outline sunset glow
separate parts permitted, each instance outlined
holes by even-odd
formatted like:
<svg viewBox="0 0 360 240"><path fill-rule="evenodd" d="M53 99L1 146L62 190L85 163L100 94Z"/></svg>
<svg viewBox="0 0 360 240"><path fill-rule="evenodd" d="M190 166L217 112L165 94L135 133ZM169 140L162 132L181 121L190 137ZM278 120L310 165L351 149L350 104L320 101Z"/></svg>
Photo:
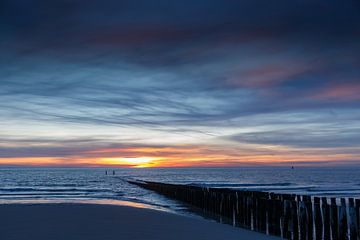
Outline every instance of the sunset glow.
<svg viewBox="0 0 360 240"><path fill-rule="evenodd" d="M267 166L297 165L300 166L323 165L356 164L358 160L357 148L348 148L346 151L355 153L343 153L344 149L310 148L299 149L286 147L266 146L254 146L251 148L240 148L225 146L174 146L163 149L159 147L119 149L99 149L81 153L82 155L78 155L63 157L38 157L4 158L0 158L1 164L6 165L52 166L103 167L109 166L114 167L149 168L150 167L210 167L233 166L256 166L260 165ZM147 152L147 156L143 155Z"/></svg>
<svg viewBox="0 0 360 240"><path fill-rule="evenodd" d="M128 167L169 167L303 165L315 166L360 164L360 9L357 1L332 0L328 3L318 0L291 1L280 0L275 4L270 1L233 0L225 1L202 0L196 1L119 1L111 0L97 4L89 4L85 1L32 0L28 1L5 0L1 7L0 21L1 51L0 70L0 166Z"/></svg>
<svg viewBox="0 0 360 240"><path fill-rule="evenodd" d="M131 167L140 168L153 166L159 158L151 157L132 157L128 158L124 157L122 158L106 158L100 159L100 161L99 162L106 165L106 164L115 165L113 166L120 165L128 165Z"/></svg>

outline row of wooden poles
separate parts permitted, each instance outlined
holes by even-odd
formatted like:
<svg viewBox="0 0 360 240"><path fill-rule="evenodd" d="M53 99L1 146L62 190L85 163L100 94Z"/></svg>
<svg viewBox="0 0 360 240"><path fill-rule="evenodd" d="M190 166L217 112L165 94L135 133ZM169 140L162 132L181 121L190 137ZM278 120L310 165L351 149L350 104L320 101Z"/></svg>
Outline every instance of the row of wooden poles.
<svg viewBox="0 0 360 240"><path fill-rule="evenodd" d="M278 194L266 192L236 190L185 185L168 184L153 182L129 181L129 183L151 190L173 199L181 201L199 210L207 216L221 222L231 224L235 226L249 229L271 235L279 236L285 239L302 240L360 240L360 199L348 198L339 198L313 197L305 195L285 194Z"/></svg>

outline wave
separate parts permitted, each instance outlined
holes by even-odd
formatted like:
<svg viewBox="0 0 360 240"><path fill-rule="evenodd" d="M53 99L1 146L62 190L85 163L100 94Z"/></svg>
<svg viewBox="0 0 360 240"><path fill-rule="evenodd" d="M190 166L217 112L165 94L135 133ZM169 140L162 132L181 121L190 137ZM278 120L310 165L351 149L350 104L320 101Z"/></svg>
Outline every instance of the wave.
<svg viewBox="0 0 360 240"><path fill-rule="evenodd" d="M288 182L285 182L281 183L263 183L265 184L257 183L251 183L247 184L243 183L239 184L240 183L222 183L218 184L208 183L200 183L202 184L196 183L189 183L185 185L208 187L214 187L218 188L222 187L225 188L229 188L248 187L255 187L274 186L291 186L295 184L293 184Z"/></svg>
<svg viewBox="0 0 360 240"><path fill-rule="evenodd" d="M4 193L6 194L0 193L0 197L7 196L13 196L11 197L20 196L46 196L61 195L63 196L84 195L82 192L73 192L71 193L65 192L61 193L29 193Z"/></svg>
<svg viewBox="0 0 360 240"><path fill-rule="evenodd" d="M83 184L77 184L73 183L70 183L66 184L43 184L39 185L41 184L34 185L32 186L45 187L83 187L87 185Z"/></svg>
<svg viewBox="0 0 360 240"><path fill-rule="evenodd" d="M360 191L360 189L358 188L349 188L333 189L319 189L316 188L312 189L308 189L308 192L330 192L334 193L351 192Z"/></svg>
<svg viewBox="0 0 360 240"><path fill-rule="evenodd" d="M101 189L83 188L33 188L31 187L27 188L19 187L15 187L13 188L0 188L0 192L80 192L105 192L110 190L108 189Z"/></svg>

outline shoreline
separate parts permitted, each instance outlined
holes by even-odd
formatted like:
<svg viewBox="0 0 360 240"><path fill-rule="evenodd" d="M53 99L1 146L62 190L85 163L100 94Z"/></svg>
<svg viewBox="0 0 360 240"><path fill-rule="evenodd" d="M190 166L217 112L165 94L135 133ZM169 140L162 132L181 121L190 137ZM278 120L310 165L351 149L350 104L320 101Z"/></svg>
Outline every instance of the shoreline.
<svg viewBox="0 0 360 240"><path fill-rule="evenodd" d="M33 203L31 204L23 203L21 204L0 204L0 235L1 239L21 240L29 239L46 240L50 239L55 240L60 239L75 240L107 239L105 240L120 239L144 239L153 240L172 239L176 240L185 239L202 239L206 240L217 239L244 239L257 239L261 240L279 239L279 238L211 221L205 219L182 215L151 209L120 205L85 203Z"/></svg>
<svg viewBox="0 0 360 240"><path fill-rule="evenodd" d="M49 204L87 204L102 205L121 206L125 206L139 208L150 209L167 212L174 213L176 214L178 212L168 208L154 205L150 204L132 201L123 200L115 199L91 199L61 198L56 199L21 199L17 200L13 199L5 200L0 200L0 205L26 205Z"/></svg>

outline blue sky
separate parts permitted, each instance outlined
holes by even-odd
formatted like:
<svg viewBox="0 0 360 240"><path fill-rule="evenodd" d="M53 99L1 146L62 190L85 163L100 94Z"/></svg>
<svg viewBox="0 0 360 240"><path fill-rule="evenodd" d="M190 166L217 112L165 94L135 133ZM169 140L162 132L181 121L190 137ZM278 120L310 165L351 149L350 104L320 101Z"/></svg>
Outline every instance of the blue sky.
<svg viewBox="0 0 360 240"><path fill-rule="evenodd" d="M360 3L354 0L306 1L231 1L191 0L179 1L99 1L95 0L85 1L6 0L1 2L0 21L0 163L7 165L102 165L104 159L116 159L110 164L129 166L120 159L149 157L148 166L254 165L258 164L295 165L359 164L360 159Z"/></svg>

